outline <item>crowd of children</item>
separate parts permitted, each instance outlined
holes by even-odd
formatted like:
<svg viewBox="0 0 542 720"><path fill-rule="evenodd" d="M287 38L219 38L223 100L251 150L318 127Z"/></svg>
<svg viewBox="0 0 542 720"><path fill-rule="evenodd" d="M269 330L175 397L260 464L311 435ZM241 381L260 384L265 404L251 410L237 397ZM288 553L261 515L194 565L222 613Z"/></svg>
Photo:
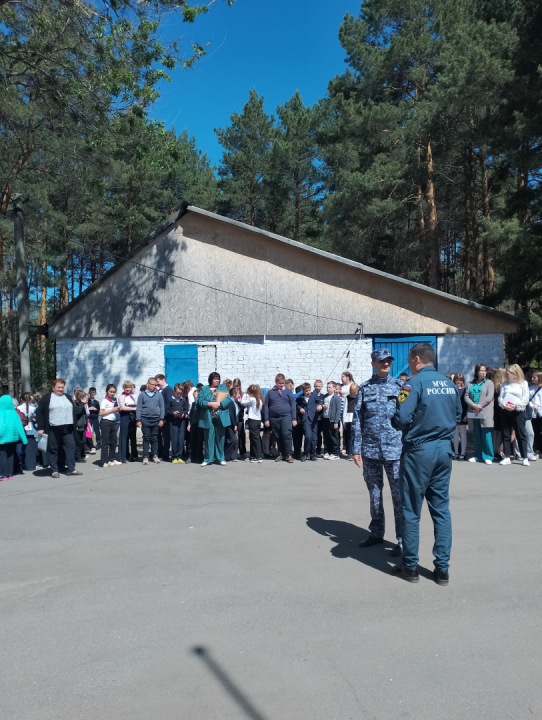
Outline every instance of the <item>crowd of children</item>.
<svg viewBox="0 0 542 720"><path fill-rule="evenodd" d="M96 388L74 388L71 394L60 394L73 404L74 462L83 464L88 456L101 452L100 463L103 467L112 467L140 460L144 463L170 461L174 464L202 463L205 455L205 434L199 423L202 410L197 401L202 385L187 381L169 386L164 375L159 374L142 386L137 396L132 381L124 381L120 395L115 384L107 385L104 398L99 402ZM292 380L283 378L284 395L277 393L278 402L273 405L271 396L275 388L268 389L252 383L244 389L239 378L224 381L230 399L228 410L231 423L225 430L224 461L229 462L245 461L259 463L266 459L283 459L288 462L324 459L352 459L352 417L358 390L351 374L345 370L339 382L328 381L325 388L321 380L296 386ZM19 403L12 401L22 429L21 438L8 442L13 449L12 465L3 461L3 444L0 442L0 479L8 479L20 472L46 468L50 463L45 442L41 444L38 407L42 399L49 403L50 393L24 393ZM58 448L58 464L65 467L70 448ZM280 409L285 399L289 409L285 421ZM138 449L138 427L142 435L142 448Z"/></svg>
<svg viewBox="0 0 542 720"><path fill-rule="evenodd" d="M59 379L56 394L73 404L73 449L65 442L58 450L58 457L51 463L47 452L48 446L40 441L45 425L43 419L50 410L51 398L58 404L53 394L24 393L18 402L10 397L3 407L0 425L0 479L8 479L18 472L31 471L51 466L58 476L57 463L73 467L101 449L101 466L113 467L142 459L142 463L170 461L174 464L205 463L205 432L201 418L207 407L197 403L202 385L187 381L169 386L164 374L158 374L141 387L138 396L133 382L125 381L119 395L114 384L107 385L105 397L98 402L96 388L74 388L72 396L64 392L64 381ZM279 373L270 389L252 383L244 390L240 378L223 381L229 398L227 406L230 423L224 430L224 456L220 463L243 461L259 463L266 459L283 460L287 462L347 459L352 460L352 424L359 388L350 372L344 371L339 382L317 380L296 385ZM457 459L465 459L468 422L473 432L474 456L471 461L493 462L494 458L506 464L511 455L510 444L516 440L516 454L526 464L537 457L542 438L542 373L534 374L529 388L520 368L511 365L506 371L476 365L473 382L467 384L462 374L451 376L458 388L464 412L453 439L454 454ZM507 391L519 392L514 411L503 405L502 398ZM138 448L138 428L142 435L142 453ZM2 422L11 430L2 437ZM15 424L18 437L12 437Z"/></svg>

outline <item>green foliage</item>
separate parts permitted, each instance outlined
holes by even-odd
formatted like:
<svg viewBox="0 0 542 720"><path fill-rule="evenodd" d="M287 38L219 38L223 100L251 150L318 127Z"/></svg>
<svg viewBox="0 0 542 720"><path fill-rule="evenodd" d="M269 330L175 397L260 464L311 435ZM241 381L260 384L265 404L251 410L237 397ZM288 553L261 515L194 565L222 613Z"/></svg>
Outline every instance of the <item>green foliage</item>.
<svg viewBox="0 0 542 720"><path fill-rule="evenodd" d="M13 3L0 0L0 284L3 316L1 346L0 383L14 394L18 383L18 341L13 252L13 225L8 202L16 191L28 196L25 232L32 320L39 325L71 300L137 243L139 238L165 219L184 199L215 209L220 195L212 167L185 132L179 136L147 118L147 110L158 97L157 81L169 79L169 72L179 64L188 69L206 50L197 44L190 48L175 42L165 45L160 38L160 25L166 13L180 13L185 22L192 22L209 7L190 5L182 0L109 0L73 2L69 0L29 0ZM33 387L47 383L53 371L51 343L31 340Z"/></svg>

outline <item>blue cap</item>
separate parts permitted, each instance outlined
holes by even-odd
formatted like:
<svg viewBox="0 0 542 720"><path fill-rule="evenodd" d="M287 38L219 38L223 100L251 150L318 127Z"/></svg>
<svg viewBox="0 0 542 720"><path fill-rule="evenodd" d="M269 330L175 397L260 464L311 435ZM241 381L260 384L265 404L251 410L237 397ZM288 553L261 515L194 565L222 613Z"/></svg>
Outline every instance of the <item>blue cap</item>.
<svg viewBox="0 0 542 720"><path fill-rule="evenodd" d="M380 348L372 352L371 357L372 360L383 360L387 358L393 360L395 359L391 354L388 348Z"/></svg>

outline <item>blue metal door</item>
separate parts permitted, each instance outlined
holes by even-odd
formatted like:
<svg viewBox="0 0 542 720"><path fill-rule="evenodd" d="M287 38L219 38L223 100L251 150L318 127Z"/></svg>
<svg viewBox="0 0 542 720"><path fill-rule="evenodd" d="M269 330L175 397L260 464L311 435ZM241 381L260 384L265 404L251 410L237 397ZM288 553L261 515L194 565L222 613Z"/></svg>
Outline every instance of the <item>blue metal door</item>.
<svg viewBox="0 0 542 720"><path fill-rule="evenodd" d="M411 374L408 367L408 355L412 347L418 343L423 342L429 343L434 347L436 356L435 367L438 367L437 347L436 336L396 336L384 338L374 338L373 344L375 349L384 348L388 348L395 359L392 366L391 375L397 378L399 374L405 372L410 376Z"/></svg>
<svg viewBox="0 0 542 720"><path fill-rule="evenodd" d="M195 386L198 382L198 344L173 344L164 346L165 372L168 384L173 388L176 383L191 380Z"/></svg>

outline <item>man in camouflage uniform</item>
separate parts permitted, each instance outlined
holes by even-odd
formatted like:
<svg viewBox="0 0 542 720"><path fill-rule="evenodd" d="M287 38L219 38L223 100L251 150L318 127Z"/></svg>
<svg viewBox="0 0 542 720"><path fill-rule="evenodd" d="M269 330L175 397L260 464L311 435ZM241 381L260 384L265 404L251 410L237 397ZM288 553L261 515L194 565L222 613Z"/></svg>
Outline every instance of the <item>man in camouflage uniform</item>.
<svg viewBox="0 0 542 720"><path fill-rule="evenodd" d="M353 459L358 467L363 467L364 477L370 496L371 522L369 526L370 536L359 547L364 548L383 543L385 528L385 521L383 501L383 472L385 469L390 487L394 510L397 544L391 555L397 556L401 555L402 535L402 501L400 481L400 460L402 449L402 434L393 428L390 421L396 410L398 397L403 383L390 375L393 358L388 348L381 348L372 353L371 358L375 373L369 380L361 384L353 417Z"/></svg>

